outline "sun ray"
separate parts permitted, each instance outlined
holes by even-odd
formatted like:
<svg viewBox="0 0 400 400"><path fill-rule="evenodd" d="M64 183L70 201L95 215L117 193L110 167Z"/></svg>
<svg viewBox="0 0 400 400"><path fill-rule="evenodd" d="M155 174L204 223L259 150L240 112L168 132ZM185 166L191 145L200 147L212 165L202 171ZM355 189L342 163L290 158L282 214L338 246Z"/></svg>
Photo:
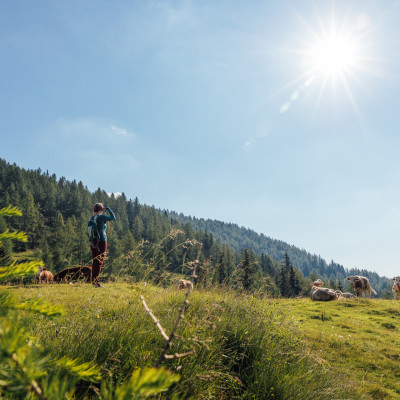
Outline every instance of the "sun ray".
<svg viewBox="0 0 400 400"><path fill-rule="evenodd" d="M362 123L362 119L357 104L355 100L352 92L350 88L345 75L341 75L340 78L341 76L342 83L349 98L355 112L360 122L361 123Z"/></svg>

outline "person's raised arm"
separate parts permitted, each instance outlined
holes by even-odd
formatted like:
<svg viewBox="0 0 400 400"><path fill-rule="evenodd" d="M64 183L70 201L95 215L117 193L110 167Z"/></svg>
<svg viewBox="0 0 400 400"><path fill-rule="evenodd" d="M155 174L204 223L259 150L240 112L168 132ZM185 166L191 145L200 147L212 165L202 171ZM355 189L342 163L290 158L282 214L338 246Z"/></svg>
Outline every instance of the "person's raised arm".
<svg viewBox="0 0 400 400"><path fill-rule="evenodd" d="M103 214L103 217L104 215L106 221L111 221L116 219L116 218L114 214L110 208L109 207L105 207L105 210L108 211L110 215L107 215L109 216Z"/></svg>

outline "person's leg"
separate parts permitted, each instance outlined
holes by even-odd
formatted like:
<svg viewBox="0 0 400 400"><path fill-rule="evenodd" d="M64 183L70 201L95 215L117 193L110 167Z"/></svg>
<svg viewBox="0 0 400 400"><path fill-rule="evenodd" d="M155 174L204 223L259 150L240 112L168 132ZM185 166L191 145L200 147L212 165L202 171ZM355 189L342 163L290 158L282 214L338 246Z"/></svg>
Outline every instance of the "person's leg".
<svg viewBox="0 0 400 400"><path fill-rule="evenodd" d="M91 281L93 284L97 283L96 280L100 272L99 265L99 256L100 254L97 241L93 243L91 243L90 250L91 248L92 258L92 266L91 277Z"/></svg>
<svg viewBox="0 0 400 400"><path fill-rule="evenodd" d="M98 284L99 282L99 277L106 255L107 246L107 242L103 241L99 241L97 244L96 249L96 257L93 257L92 274L92 283L94 284ZM93 252L92 250L92 254L93 256Z"/></svg>

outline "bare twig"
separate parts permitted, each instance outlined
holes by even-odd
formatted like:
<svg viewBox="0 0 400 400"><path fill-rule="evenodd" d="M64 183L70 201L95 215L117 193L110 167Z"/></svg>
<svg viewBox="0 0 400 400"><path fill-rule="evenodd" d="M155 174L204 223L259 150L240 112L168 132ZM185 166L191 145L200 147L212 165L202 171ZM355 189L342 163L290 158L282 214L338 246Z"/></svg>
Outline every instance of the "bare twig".
<svg viewBox="0 0 400 400"><path fill-rule="evenodd" d="M184 317L184 312L189 302L187 300L191 290L189 288L186 293L184 302L183 303L179 311L179 314L177 319L175 322L174 326L170 335L168 338L163 350L158 360L155 365L155 367L159 368L161 364L166 358L166 354L171 345L176 331L179 323Z"/></svg>
<svg viewBox="0 0 400 400"><path fill-rule="evenodd" d="M188 297L192 291L190 286L186 292L184 301L179 311L178 317L174 324L173 328L169 336L165 332L159 321L147 305L145 301L143 296L139 296L146 311L151 317L163 336L166 340L164 348L159 358L155 364L156 369L160 367L162 362L167 359L182 358L196 354L194 350L184 353L176 353L171 355L167 354L168 349L171 347L173 338L176 336L176 332L180 321L184 318L184 314L188 304L189 304ZM192 277L194 281L197 277L196 270L200 263L200 256L202 249L202 243L196 242L199 244L199 248L196 259L193 263L193 268Z"/></svg>
<svg viewBox="0 0 400 400"><path fill-rule="evenodd" d="M143 296L139 296L142 301L144 307L147 312L151 317L156 325L160 331L163 337L168 341L169 339L168 335L165 332L159 321L152 312L147 305Z"/></svg>
<svg viewBox="0 0 400 400"><path fill-rule="evenodd" d="M189 356L194 355L196 354L194 350L190 350L189 352L183 353L180 354L176 353L172 355L167 355L167 354L163 357L166 359L183 358Z"/></svg>

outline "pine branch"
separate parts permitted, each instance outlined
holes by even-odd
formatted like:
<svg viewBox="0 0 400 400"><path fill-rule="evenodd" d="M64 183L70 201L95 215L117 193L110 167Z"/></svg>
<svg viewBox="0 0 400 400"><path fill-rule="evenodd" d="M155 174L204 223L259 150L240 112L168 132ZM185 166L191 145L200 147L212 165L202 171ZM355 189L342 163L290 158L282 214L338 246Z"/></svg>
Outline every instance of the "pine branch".
<svg viewBox="0 0 400 400"><path fill-rule="evenodd" d="M37 273L38 269L42 264L41 262L31 261L32 262L27 262L16 264L15 262L8 266L0 267L0 282L10 279L22 276L31 275Z"/></svg>
<svg viewBox="0 0 400 400"><path fill-rule="evenodd" d="M22 216L22 213L20 209L16 207L13 207L10 206L0 209L0 216Z"/></svg>
<svg viewBox="0 0 400 400"><path fill-rule="evenodd" d="M0 234L0 242L4 240L17 240L23 242L27 242L28 238L26 234L23 232L11 232L7 229L5 232L1 233Z"/></svg>

